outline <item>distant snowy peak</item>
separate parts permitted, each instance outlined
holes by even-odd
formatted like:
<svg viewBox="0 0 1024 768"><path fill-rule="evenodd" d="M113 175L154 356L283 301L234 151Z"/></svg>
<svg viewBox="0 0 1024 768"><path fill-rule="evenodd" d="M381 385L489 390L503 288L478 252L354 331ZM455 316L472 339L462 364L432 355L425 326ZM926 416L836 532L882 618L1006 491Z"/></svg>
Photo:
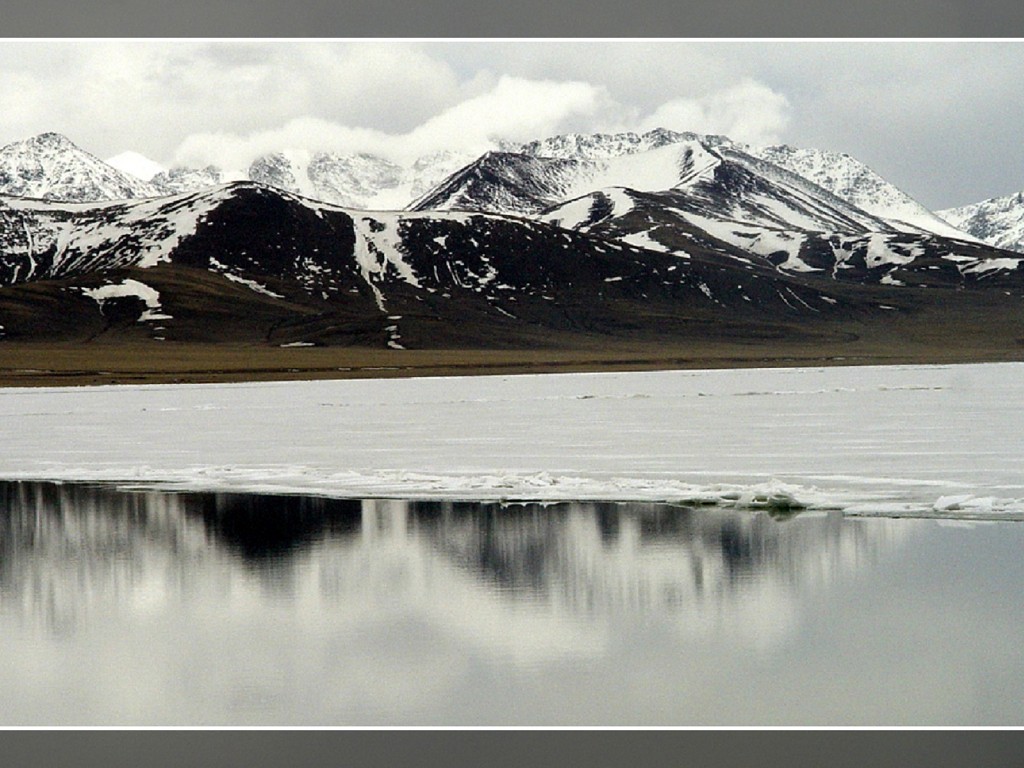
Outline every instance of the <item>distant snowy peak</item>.
<svg viewBox="0 0 1024 768"><path fill-rule="evenodd" d="M983 241L1001 248L1020 252L1024 252L1024 191L1015 194L991 199L977 203L938 212L941 216L960 228Z"/></svg>
<svg viewBox="0 0 1024 768"><path fill-rule="evenodd" d="M404 169L397 164L381 157L369 154L343 155L318 151L311 159L306 169L306 176L313 186L317 198L348 206L356 206L375 197L385 190L394 190L404 183Z"/></svg>
<svg viewBox="0 0 1024 768"><path fill-rule="evenodd" d="M294 193L300 193L299 181L301 177L297 177L294 171L294 162L282 152L264 155L255 159L248 168L248 176L250 180L286 191Z"/></svg>
<svg viewBox="0 0 1024 768"><path fill-rule="evenodd" d="M866 211L882 218L905 223L946 237L973 239L966 233L931 212L907 194L881 177L867 166L849 155L822 150L797 148L786 145L763 147L743 147L746 152L794 172Z"/></svg>
<svg viewBox="0 0 1024 768"><path fill-rule="evenodd" d="M167 170L164 166L139 153L132 151L125 151L104 161L109 165L118 170L136 177L143 181L151 181L153 177Z"/></svg>
<svg viewBox="0 0 1024 768"><path fill-rule="evenodd" d="M224 174L218 167L211 165L201 169L177 167L158 173L149 182L160 189L162 193L169 195L197 191L218 185L225 181Z"/></svg>
<svg viewBox="0 0 1024 768"><path fill-rule="evenodd" d="M45 133L0 148L0 194L41 199L75 202L87 202L151 197L160 194L159 190L139 178L121 171L78 147L60 133Z"/></svg>
<svg viewBox="0 0 1024 768"><path fill-rule="evenodd" d="M352 208L368 210L400 210L473 159L468 155L452 152L436 152L406 164L368 153L345 154L322 151L315 152L283 151L262 156L253 161L248 170L248 179L313 199Z"/></svg>
<svg viewBox="0 0 1024 768"><path fill-rule="evenodd" d="M699 141L705 146L712 147L732 143L726 137L685 132L681 133L660 128L641 134L626 132L611 134L565 134L534 141L518 146L508 146L507 150L537 157L555 157L565 159L606 159L644 152L671 144Z"/></svg>
<svg viewBox="0 0 1024 768"><path fill-rule="evenodd" d="M203 167L175 167L168 169L136 152L124 151L105 162L84 151L61 134L47 133L0 148L0 194L65 202L97 202L165 196L204 190L226 182L252 181L325 202L360 209L402 209L474 158L462 152L438 151L401 164L369 153L343 154L325 151L285 150L256 157L247 168L226 170L215 165Z"/></svg>

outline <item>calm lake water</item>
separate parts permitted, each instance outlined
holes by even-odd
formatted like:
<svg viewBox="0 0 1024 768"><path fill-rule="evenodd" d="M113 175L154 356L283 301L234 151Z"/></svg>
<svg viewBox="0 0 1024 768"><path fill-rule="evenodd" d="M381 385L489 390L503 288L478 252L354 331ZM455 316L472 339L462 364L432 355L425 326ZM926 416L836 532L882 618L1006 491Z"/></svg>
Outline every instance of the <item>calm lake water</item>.
<svg viewBox="0 0 1024 768"><path fill-rule="evenodd" d="M640 504L567 503L523 506L132 491L72 484L0 482L0 725L264 724L269 725L804 725L1024 725L1024 523L956 523L919 520L849 519L833 513L773 518L762 512Z"/></svg>

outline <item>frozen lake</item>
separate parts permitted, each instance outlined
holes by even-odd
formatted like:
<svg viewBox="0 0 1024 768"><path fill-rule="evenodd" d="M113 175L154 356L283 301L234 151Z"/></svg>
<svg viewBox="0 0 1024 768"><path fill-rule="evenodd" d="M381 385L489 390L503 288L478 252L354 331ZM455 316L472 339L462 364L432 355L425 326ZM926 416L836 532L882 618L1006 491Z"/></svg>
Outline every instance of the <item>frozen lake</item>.
<svg viewBox="0 0 1024 768"><path fill-rule="evenodd" d="M754 370L217 385L0 390L0 657L0 725L76 724L461 725L1024 725L1024 662L1018 643L1024 632L1024 364Z"/></svg>
<svg viewBox="0 0 1024 768"><path fill-rule="evenodd" d="M0 390L0 478L165 482L179 488L309 493L338 496L486 500L617 500L755 502L791 499L815 509L840 509L849 514L1024 519L1024 364L701 371L218 385L139 386Z"/></svg>

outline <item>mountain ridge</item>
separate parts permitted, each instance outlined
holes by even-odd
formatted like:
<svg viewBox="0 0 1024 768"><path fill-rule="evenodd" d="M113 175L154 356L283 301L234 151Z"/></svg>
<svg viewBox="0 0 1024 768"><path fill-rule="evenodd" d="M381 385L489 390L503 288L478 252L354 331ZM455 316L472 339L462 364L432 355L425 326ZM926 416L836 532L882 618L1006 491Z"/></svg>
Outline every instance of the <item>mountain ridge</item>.
<svg viewBox="0 0 1024 768"><path fill-rule="evenodd" d="M519 218L486 213L442 212L361 212L319 203L252 182L234 182L208 191L130 203L62 204L11 198L0 201L0 283L10 288L51 283L79 306L88 297L98 298L100 316L128 294L138 297L136 325L158 327L163 339L173 335L176 315L147 276L201 270L233 296L242 290L248 303L270 304L268 311L335 317L340 312L349 328L376 328L385 344L399 345L397 317L416 316L428 325L449 324L461 316L476 317L477 331L460 331L494 344L512 326L586 330L616 334L624 332L662 333L655 323L635 319L653 313L672 325L708 315L730 323L759 316L765 328L782 316L829 313L864 302L832 298L825 288L777 274L768 262L741 269L709 251L685 264L675 256ZM18 336L18 325L0 313L8 339ZM108 277L131 279L135 283L107 283ZM342 338L319 329L317 338ZM108 285L125 286L89 294Z"/></svg>
<svg viewBox="0 0 1024 768"><path fill-rule="evenodd" d="M940 211L941 215L982 241L998 247L1020 252L1024 252L1024 190L1017 193L988 199L980 202Z"/></svg>

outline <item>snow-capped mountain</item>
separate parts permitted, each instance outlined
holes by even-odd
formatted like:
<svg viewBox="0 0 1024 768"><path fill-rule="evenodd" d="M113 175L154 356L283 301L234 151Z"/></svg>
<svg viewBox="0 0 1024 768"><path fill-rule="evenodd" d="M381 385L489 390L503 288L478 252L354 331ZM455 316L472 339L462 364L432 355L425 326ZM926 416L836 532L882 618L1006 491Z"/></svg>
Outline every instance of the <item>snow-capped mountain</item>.
<svg viewBox="0 0 1024 768"><path fill-rule="evenodd" d="M1024 191L1016 194L987 200L973 204L941 211L939 215L981 240L995 246L1018 252L1024 252Z"/></svg>
<svg viewBox="0 0 1024 768"><path fill-rule="evenodd" d="M946 237L968 239L970 234L953 225L942 217L933 213L904 192L885 180L866 165L846 154L815 149L795 148L785 144L765 147L745 147L746 152L802 176L850 203L874 215L892 221L899 229L901 223Z"/></svg>
<svg viewBox="0 0 1024 768"><path fill-rule="evenodd" d="M767 161L802 177L876 217L893 220L896 228L903 229L902 224L948 237L971 239L931 212L904 192L885 180L866 165L846 154L780 145L761 147L735 142L725 136L675 132L664 129L656 129L642 134L627 132L615 134L566 134L528 143L508 150L537 157L547 157L565 160L607 160L623 156L644 153L669 145L698 143L711 150L732 150Z"/></svg>
<svg viewBox="0 0 1024 768"><path fill-rule="evenodd" d="M641 135L559 137L527 146L528 152L489 153L416 202L415 209L496 210L536 218L560 227L595 233L642 247L687 256L695 246L713 249L745 263L770 261L784 272L818 272L836 279L902 284L926 263L931 272L941 264L967 280L977 269L990 278L998 270L1016 270L1019 261L1008 256L992 262L981 244L937 219L919 224L871 213L787 168L749 153L729 139L659 131ZM824 172L829 156L773 147L772 155L844 189L847 197L855 196L857 178L881 195L875 209L890 213L907 202L854 160L837 156L831 176ZM960 236L955 239L934 233L937 228Z"/></svg>
<svg viewBox="0 0 1024 768"><path fill-rule="evenodd" d="M849 155L787 145L757 146L734 141L725 136L675 132L660 128L640 134L630 132L610 134L566 134L511 147L510 151L541 158L558 158L562 160L607 160L625 155L641 154L669 144L697 142L713 150L732 151L763 160L803 177L858 208L880 218L890 220L897 229L909 228L933 232L947 238L971 239L969 233L959 230L929 210L865 165Z"/></svg>
<svg viewBox="0 0 1024 768"><path fill-rule="evenodd" d="M680 182L678 160L681 149L693 148L763 160L799 175L874 217L888 221L896 231L929 231L948 237L971 238L935 216L858 161L843 154L781 146L757 148L733 142L725 136L710 136L659 129L640 134L568 134L516 145L475 158L456 152L438 152L404 164L366 153L345 155L327 152L281 151L255 158L247 169L225 171L215 166L163 170L151 160L131 151L110 159L122 169L104 163L57 134L46 134L0 149L0 193L80 202L174 194L203 189L228 181L251 180L325 202L367 210L463 208L528 215L606 187L618 186L648 192L670 190ZM508 160L513 154L522 158L514 163Z"/></svg>
<svg viewBox="0 0 1024 768"><path fill-rule="evenodd" d="M179 167L155 176L152 183L168 194L200 190L226 181L249 180L323 202L364 210L399 210L472 159L469 155L452 152L438 152L423 156L408 164L401 164L370 153L347 154L288 150L259 156L242 172L226 172L214 166L201 169Z"/></svg>
<svg viewBox="0 0 1024 768"><path fill-rule="evenodd" d="M705 212L755 226L787 227L812 231L896 231L898 226L866 211L793 172L752 155L723 138L653 132L637 138L636 143L622 141L619 136L605 137L575 155L557 149L579 144L557 140L551 157L535 153L552 149L546 144L533 145L531 153L491 152L459 171L410 207L415 210L439 209L487 210L528 216L602 189L621 188L640 192L689 191ZM899 228L921 233L922 228L905 226ZM622 146L629 150L616 155Z"/></svg>
<svg viewBox="0 0 1024 768"><path fill-rule="evenodd" d="M151 197L160 194L159 190L136 177L118 170L77 146L64 136L56 133L44 133L26 140L12 143L0 148L0 194L60 201L87 202Z"/></svg>
<svg viewBox="0 0 1024 768"><path fill-rule="evenodd" d="M8 198L0 205L0 285L8 298L51 286L50 302L35 301L32 313L21 314L21 298L0 306L0 322L9 338L29 334L53 310L48 322L67 333L98 332L115 316L162 338L218 339L232 328L247 338L349 343L354 339L387 346L429 345L440 328L479 344L506 344L510 333L579 332L665 334L727 310L732 324L746 320L764 328L781 317L828 313L852 303L829 296L825 289L779 275L769 263L741 268L711 254L685 263L674 256L536 222L492 214L452 212L363 212L347 210L248 182L230 184L205 191L131 203L76 205Z"/></svg>
<svg viewBox="0 0 1024 768"><path fill-rule="evenodd" d="M943 252L944 239L922 233L869 233L834 244L806 232L796 256L782 249L762 255L714 237L687 219L710 200L768 221L797 214L828 221L869 216L841 201L827 207L782 172L778 184L790 197L765 197L766 181L745 166L693 150L678 157L677 174L692 187L649 193L614 188L564 205L558 222L480 212L446 211L366 212L327 204L247 181L161 198L91 204L58 203L24 198L0 198L0 323L4 339L88 339L104 334L135 339L293 344L338 344L400 348L528 346L538 343L575 346L581 338L705 344L709 339L834 338L839 322L880 322L895 310L916 313L923 303L941 310L947 302L1017 302L1024 291L1023 259L981 244L960 244L974 251ZM924 294L922 285L942 291L941 301ZM897 244L903 260L891 264Z"/></svg>

